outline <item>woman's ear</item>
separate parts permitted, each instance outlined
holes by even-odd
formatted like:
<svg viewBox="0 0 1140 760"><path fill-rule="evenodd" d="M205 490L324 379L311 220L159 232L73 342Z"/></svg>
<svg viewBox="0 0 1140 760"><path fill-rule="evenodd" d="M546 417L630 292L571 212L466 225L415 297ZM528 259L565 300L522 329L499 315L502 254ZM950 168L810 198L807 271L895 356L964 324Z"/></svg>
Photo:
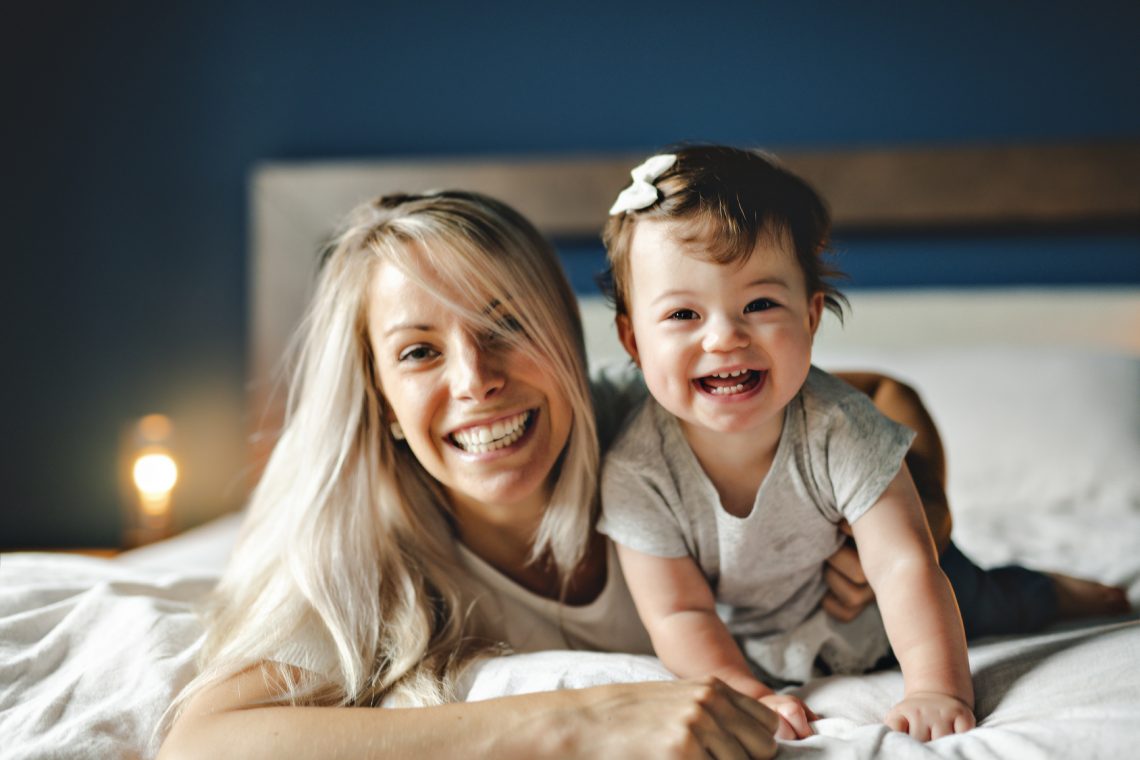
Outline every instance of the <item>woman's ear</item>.
<svg viewBox="0 0 1140 760"><path fill-rule="evenodd" d="M634 363L640 367L639 356L637 349L636 338L634 333L629 315L625 314L619 314L616 318L616 324L618 332L619 340Z"/></svg>
<svg viewBox="0 0 1140 760"><path fill-rule="evenodd" d="M821 321L823 310L825 306L825 294L822 292L816 292L809 298L809 326L811 334L814 337Z"/></svg>

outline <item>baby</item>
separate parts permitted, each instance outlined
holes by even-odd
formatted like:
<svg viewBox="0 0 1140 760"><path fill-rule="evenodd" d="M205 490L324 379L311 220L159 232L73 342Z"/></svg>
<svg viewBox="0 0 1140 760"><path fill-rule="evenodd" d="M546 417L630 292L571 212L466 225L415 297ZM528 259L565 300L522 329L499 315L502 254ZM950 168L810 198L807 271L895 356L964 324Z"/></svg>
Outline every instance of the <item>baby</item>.
<svg viewBox="0 0 1140 760"><path fill-rule="evenodd" d="M825 307L842 316L843 297L831 284L821 256L828 242L830 218L819 196L802 180L756 152L702 145L651 158L633 171L634 183L617 198L606 232L620 340L642 371L651 395L608 454L603 473L601 530L613 539L640 615L664 664L682 677L714 675L781 714L781 738L806 738L815 715L799 700L765 686L801 682L820 672L863 672L893 654L904 672L905 694L884 719L889 726L923 740L968 730L975 725L973 691L962 619L935 550L913 482L903 461L914 434L879 414L866 396L811 365L812 341ZM848 521L878 603L850 623L837 623L821 611L824 561L844 542L841 522Z"/></svg>

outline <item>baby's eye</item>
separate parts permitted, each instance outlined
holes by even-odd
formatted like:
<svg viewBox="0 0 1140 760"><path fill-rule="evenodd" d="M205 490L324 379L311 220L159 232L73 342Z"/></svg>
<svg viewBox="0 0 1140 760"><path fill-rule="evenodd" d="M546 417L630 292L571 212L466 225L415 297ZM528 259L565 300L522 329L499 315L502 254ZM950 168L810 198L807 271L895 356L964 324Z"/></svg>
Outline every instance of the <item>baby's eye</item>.
<svg viewBox="0 0 1140 760"><path fill-rule="evenodd" d="M778 307L778 304L770 299L766 298L760 298L752 301L746 306L744 312L747 313L765 311Z"/></svg>
<svg viewBox="0 0 1140 760"><path fill-rule="evenodd" d="M686 320L692 320L697 318L696 312L690 309L680 309L673 312L669 315L668 319L677 321Z"/></svg>
<svg viewBox="0 0 1140 760"><path fill-rule="evenodd" d="M400 362L410 361L414 362L427 361L439 355L439 352L424 343L408 347L399 353L398 360Z"/></svg>

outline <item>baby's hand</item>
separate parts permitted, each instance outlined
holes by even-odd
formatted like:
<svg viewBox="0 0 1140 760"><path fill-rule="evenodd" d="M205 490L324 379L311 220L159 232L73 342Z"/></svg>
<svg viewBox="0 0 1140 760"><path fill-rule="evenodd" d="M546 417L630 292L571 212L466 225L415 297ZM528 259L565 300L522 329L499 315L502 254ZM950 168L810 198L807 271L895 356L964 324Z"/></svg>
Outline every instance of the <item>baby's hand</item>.
<svg viewBox="0 0 1140 760"><path fill-rule="evenodd" d="M964 733L975 726L975 718L970 707L960 700L945 694L930 692L918 692L904 698L889 711L884 721L892 730L907 733L912 737L923 742L955 733Z"/></svg>
<svg viewBox="0 0 1140 760"><path fill-rule="evenodd" d="M777 694L760 697L759 701L777 713L780 718L780 724L775 735L777 739L802 739L810 737L814 733L809 724L810 721L818 720L818 716L798 698L790 695Z"/></svg>

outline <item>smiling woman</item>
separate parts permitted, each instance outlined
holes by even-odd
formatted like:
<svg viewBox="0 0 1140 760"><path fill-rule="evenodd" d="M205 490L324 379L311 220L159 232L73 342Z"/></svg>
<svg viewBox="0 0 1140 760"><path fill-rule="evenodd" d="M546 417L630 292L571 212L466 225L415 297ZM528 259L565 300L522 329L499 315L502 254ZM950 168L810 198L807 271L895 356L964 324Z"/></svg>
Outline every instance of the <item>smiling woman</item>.
<svg viewBox="0 0 1140 760"><path fill-rule="evenodd" d="M286 425L252 499L245 529L214 597L201 672L181 696L163 752L171 755L223 751L240 756L355 757L380 743L392 756L564 757L694 755L771 757L775 714L715 680L619 685L452 705L468 667L482 654L562 649L651 652L611 548L594 529L599 441L575 299L550 246L524 218L500 202L469 192L385 196L355 210L325 260L315 296L305 321ZM619 389L596 414L620 420L630 401ZM381 710L340 710L341 706L382 706Z"/></svg>
<svg viewBox="0 0 1140 760"><path fill-rule="evenodd" d="M389 408L389 422L398 423L417 461L444 487L466 544L473 544L466 532L496 521L491 506L510 508L513 520L528 516L534 527L540 526L550 495L546 480L569 438L572 414L567 394L560 388L550 362L542 361L533 347L527 347L520 321L489 293L432 293L418 283L440 280L414 268L416 263L404 262L414 276L407 275L401 265L384 261L377 268L371 292L369 315L372 348L381 387ZM482 331L473 331L470 313L488 316L494 323ZM465 314L448 308L448 304L463 304ZM499 325L519 325L513 335Z"/></svg>

